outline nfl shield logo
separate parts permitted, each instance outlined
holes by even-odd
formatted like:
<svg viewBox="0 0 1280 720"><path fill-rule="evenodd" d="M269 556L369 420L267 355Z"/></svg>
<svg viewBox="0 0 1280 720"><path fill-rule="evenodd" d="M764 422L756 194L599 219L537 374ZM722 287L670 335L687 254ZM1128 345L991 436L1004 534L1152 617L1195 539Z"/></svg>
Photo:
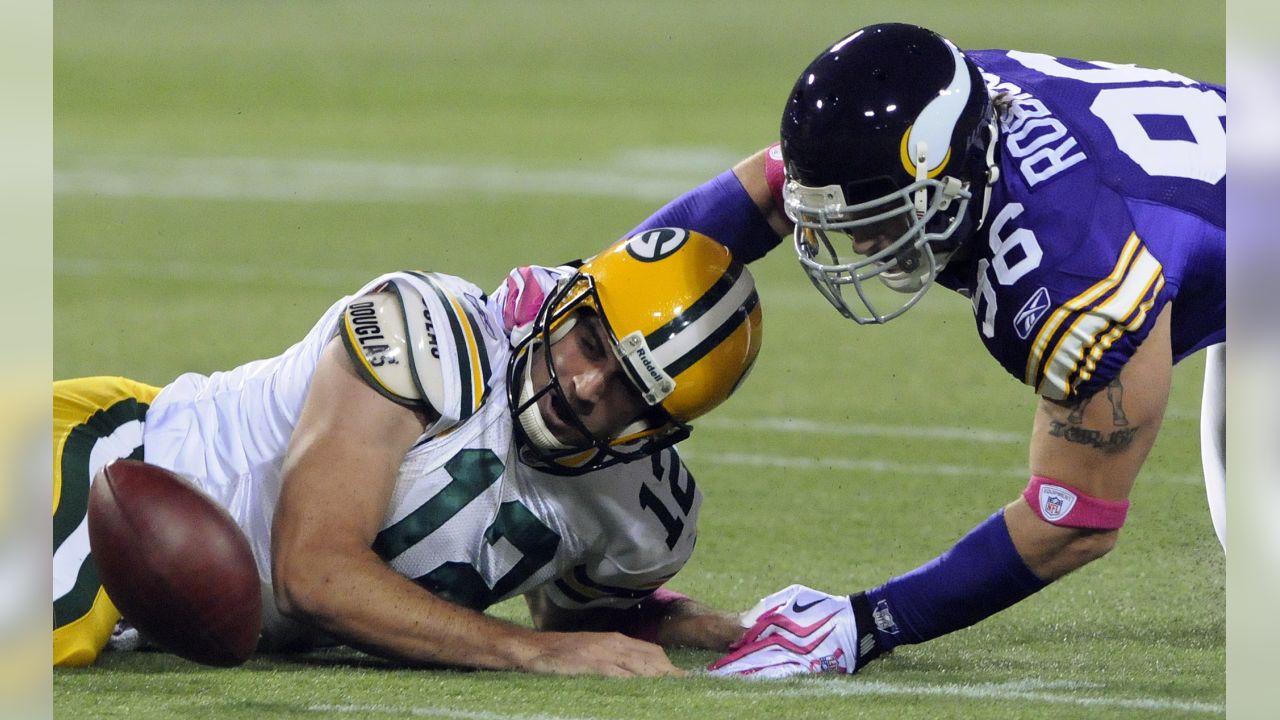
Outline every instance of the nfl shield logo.
<svg viewBox="0 0 1280 720"><path fill-rule="evenodd" d="M1041 514L1046 520L1053 522L1061 519L1069 513L1076 503L1077 497L1073 492L1061 487L1047 484L1041 486L1039 490L1039 502Z"/></svg>
<svg viewBox="0 0 1280 720"><path fill-rule="evenodd" d="M1062 503L1062 499L1058 496L1050 496L1047 501L1046 510L1046 514L1055 517L1061 513Z"/></svg>

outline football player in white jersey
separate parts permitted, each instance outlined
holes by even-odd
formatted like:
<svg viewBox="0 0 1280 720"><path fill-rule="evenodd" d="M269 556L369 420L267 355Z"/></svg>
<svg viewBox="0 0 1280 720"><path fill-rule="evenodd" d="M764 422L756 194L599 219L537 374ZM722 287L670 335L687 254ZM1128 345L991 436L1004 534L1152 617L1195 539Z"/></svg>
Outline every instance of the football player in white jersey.
<svg viewBox="0 0 1280 720"><path fill-rule="evenodd" d="M701 495L672 445L689 434L688 422L724 401L751 369L761 341L761 312L753 278L722 245L697 232L657 227L616 244L577 268L520 267L490 296L459 278L433 273L389 273L333 305L304 339L279 356L211 375L185 374L160 390L123 378L90 378L54 383L55 439L53 584L55 665L88 665L99 655L120 615L98 582L85 523L89 484L101 467L122 456L144 459L188 478L229 511L249 539L268 601L263 641L280 644L318 634L404 663L622 676L679 674L658 644L725 649L743 631L736 616L712 610L660 587L685 564L693 548ZM527 597L535 630L487 616L483 609L518 594Z"/></svg>

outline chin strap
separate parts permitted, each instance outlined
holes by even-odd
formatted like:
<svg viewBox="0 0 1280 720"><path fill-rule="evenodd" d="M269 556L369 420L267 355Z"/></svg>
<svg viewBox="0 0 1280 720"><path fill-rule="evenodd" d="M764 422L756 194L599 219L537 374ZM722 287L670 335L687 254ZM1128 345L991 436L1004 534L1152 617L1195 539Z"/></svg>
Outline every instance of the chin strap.
<svg viewBox="0 0 1280 720"><path fill-rule="evenodd" d="M982 226L989 209L992 186L1000 179L1000 169L995 161L996 147L999 139L998 120L998 113L993 111L991 119L987 126L989 136L985 160L987 170L986 181L984 186L981 207L981 212L974 227L975 231Z"/></svg>
<svg viewBox="0 0 1280 720"><path fill-rule="evenodd" d="M545 422L538 405L535 401L520 414L518 420L529 441L544 450L555 450L566 449L570 447L558 441ZM520 393L520 404L527 403L534 393L530 366L528 358L525 363L524 379Z"/></svg>
<svg viewBox="0 0 1280 720"><path fill-rule="evenodd" d="M929 178L927 165L928 153L928 144L924 141L918 141L916 145L915 171L915 181L919 183ZM918 219L924 217L928 208L927 189L922 187L915 192L914 199L914 208Z"/></svg>

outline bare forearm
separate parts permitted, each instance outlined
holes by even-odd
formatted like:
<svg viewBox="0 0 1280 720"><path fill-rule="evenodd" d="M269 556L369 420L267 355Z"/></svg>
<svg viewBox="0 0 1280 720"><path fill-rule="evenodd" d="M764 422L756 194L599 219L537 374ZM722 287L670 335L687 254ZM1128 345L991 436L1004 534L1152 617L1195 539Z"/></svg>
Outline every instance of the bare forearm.
<svg viewBox="0 0 1280 720"><path fill-rule="evenodd" d="M277 588L283 612L312 625L354 647L376 655L415 664L435 664L490 669L525 669L538 652L536 632L474 611L433 596L394 571L370 552L369 557L346 560L331 559L321 566L311 566L311 578Z"/></svg>
<svg viewBox="0 0 1280 720"><path fill-rule="evenodd" d="M527 598L535 626L541 629L569 632L599 631L616 632L665 647L692 647L723 650L740 637L743 631L738 614L713 609L685 596L660 589L655 595L630 608L622 609L598 608L578 610L568 610L557 607L542 593L531 593Z"/></svg>
<svg viewBox="0 0 1280 720"><path fill-rule="evenodd" d="M684 599L673 602L659 620L654 641L665 647L693 647L724 651L742 635L744 629L740 622L740 616L736 613L725 612L708 607L691 599Z"/></svg>

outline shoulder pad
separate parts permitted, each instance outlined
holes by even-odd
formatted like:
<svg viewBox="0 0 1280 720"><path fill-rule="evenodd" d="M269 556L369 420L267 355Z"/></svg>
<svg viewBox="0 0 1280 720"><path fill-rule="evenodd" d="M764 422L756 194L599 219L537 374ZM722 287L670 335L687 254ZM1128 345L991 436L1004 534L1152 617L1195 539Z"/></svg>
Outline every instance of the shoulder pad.
<svg viewBox="0 0 1280 720"><path fill-rule="evenodd" d="M375 390L399 404L437 417L440 413L436 410L445 400L443 370L433 343L429 348L414 347L425 343L426 337L413 337L408 328L406 307L400 294L388 289L359 297L348 303L342 314L340 334L359 374Z"/></svg>
<svg viewBox="0 0 1280 720"><path fill-rule="evenodd" d="M484 294L477 287L456 277L435 273L404 272L391 274L370 294L351 302L343 321L345 341L360 367L374 378L374 387L396 401L417 408L425 407L436 421L427 428L427 435L439 434L464 422L480 409L496 382L494 368L502 368L509 350L499 322L489 315ZM353 307L378 318L377 329L368 330L365 342L372 349L384 344L389 348L367 356L349 315ZM380 356L386 366L390 350L398 349L398 366L385 369L372 363ZM386 296L371 306L354 306L375 296ZM383 340L375 341L372 335L381 335Z"/></svg>

